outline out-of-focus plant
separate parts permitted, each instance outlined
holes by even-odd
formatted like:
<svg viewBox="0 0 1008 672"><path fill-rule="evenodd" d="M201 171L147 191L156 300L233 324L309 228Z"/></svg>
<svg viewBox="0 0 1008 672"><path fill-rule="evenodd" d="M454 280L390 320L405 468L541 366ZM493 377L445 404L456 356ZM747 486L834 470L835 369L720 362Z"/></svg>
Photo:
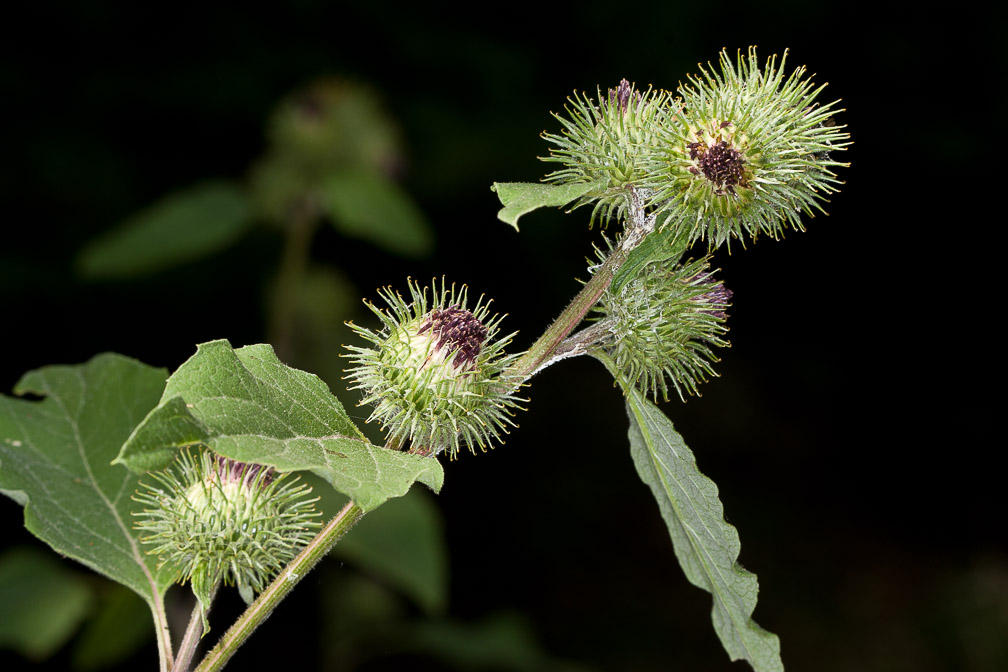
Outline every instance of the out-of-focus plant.
<svg viewBox="0 0 1008 672"><path fill-rule="evenodd" d="M267 227L282 235L279 262L268 301L267 338L282 356L299 350L300 323L322 320L328 328L346 318L341 313L335 321L321 314L327 302L316 300L321 295L329 299L358 295L358 291L333 270L311 262L310 247L319 226L327 223L344 236L364 241L395 256L421 259L433 250L435 233L418 206L397 181L406 166L399 130L378 99L367 87L340 79L322 79L291 95L280 104L268 122L265 154L255 161L244 181L221 179L207 181L169 195L87 244L77 257L77 270L83 278L118 282L155 273L218 254L234 246L257 227Z"/></svg>

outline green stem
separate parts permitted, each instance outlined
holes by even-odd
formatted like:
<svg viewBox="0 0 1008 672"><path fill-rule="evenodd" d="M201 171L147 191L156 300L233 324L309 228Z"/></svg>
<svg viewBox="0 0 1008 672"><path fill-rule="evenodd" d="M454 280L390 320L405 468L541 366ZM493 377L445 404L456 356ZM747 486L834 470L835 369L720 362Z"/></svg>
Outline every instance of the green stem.
<svg viewBox="0 0 1008 672"><path fill-rule="evenodd" d="M522 356L511 368L510 372L520 379L526 379L543 367L560 344L580 323L589 310L595 305L607 287L611 284L613 276L620 263L611 255L595 273L589 281L545 332Z"/></svg>
<svg viewBox="0 0 1008 672"><path fill-rule="evenodd" d="M615 274L626 260L630 252L639 245L653 228L654 222L648 219L635 191L631 190L628 199L628 217L626 231L608 257L594 272L590 280L536 342L510 368L508 373L515 375L521 380L527 379L556 360L554 356L568 337L611 284ZM564 357L582 353L567 352Z"/></svg>
<svg viewBox="0 0 1008 672"><path fill-rule="evenodd" d="M155 595L155 603L150 605L157 634L157 639L159 658L159 668L160 672L169 672L174 663L171 641L171 637L167 623L167 618L164 608L164 603L160 595Z"/></svg>
<svg viewBox="0 0 1008 672"><path fill-rule="evenodd" d="M172 672L187 672L192 661L194 653L203 633L203 620L202 605L198 599L191 614L190 620L178 650ZM208 604L212 602L220 587L220 582L215 585L209 595Z"/></svg>
<svg viewBox="0 0 1008 672"><path fill-rule="evenodd" d="M333 547L339 540L365 513L351 500L344 507L295 558L259 596L225 634L217 644L202 660L195 672L209 672L220 670L257 627L269 616L277 605L293 588Z"/></svg>
<svg viewBox="0 0 1008 672"><path fill-rule="evenodd" d="M318 215L309 205L305 204L295 209L285 222L283 251L274 284L267 328L267 339L273 346L279 358L286 361L291 354L297 314L299 293L309 264L311 243L318 223Z"/></svg>

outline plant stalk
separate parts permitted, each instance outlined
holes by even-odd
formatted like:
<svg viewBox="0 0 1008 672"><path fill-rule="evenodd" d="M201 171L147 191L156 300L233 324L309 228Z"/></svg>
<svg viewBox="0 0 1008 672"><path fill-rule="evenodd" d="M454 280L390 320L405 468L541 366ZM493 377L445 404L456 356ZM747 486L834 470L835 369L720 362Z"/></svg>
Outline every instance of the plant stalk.
<svg viewBox="0 0 1008 672"><path fill-rule="evenodd" d="M195 672L211 672L220 670L258 626L264 621L302 578L321 560L365 513L351 500L282 571L228 630L214 648L206 655Z"/></svg>
<svg viewBox="0 0 1008 672"><path fill-rule="evenodd" d="M164 609L164 605L162 597L155 594L155 603L151 607L156 632L159 657L159 668L160 672L168 672L173 667L174 663L170 632L167 623L167 617Z"/></svg>
<svg viewBox="0 0 1008 672"><path fill-rule="evenodd" d="M301 289L309 264L311 243L318 223L318 217L313 208L306 204L292 212L285 222L283 250L273 288L267 328L268 339L280 359L285 361L290 357L293 347L293 339Z"/></svg>
<svg viewBox="0 0 1008 672"><path fill-rule="evenodd" d="M635 190L631 188L628 194L628 214L626 232L607 258L594 272L590 279L559 316L542 335L509 369L509 373L514 375L520 380L525 380L555 361L563 358L585 353L571 351L558 358L554 358L555 353L611 284L615 274L626 260L630 252L639 245L654 228L654 218L647 216Z"/></svg>
<svg viewBox="0 0 1008 672"><path fill-rule="evenodd" d="M172 672L187 672L191 663L197 646L203 633L203 615L201 609L201 603L197 600L192 612L189 622L178 650ZM214 586L209 596L209 604L213 601L220 587L219 580Z"/></svg>

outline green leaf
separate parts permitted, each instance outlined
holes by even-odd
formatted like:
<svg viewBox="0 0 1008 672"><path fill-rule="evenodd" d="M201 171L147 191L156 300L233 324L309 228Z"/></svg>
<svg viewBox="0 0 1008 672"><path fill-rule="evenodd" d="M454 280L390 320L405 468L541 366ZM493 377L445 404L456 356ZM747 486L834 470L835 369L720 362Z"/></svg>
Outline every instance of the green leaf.
<svg viewBox="0 0 1008 672"><path fill-rule="evenodd" d="M518 220L521 216L538 208L551 206L558 207L566 205L587 194L604 188L607 183L606 179L594 182L561 185L534 183L494 183L491 188L498 196L504 206L498 213L498 218L518 230Z"/></svg>
<svg viewBox="0 0 1008 672"><path fill-rule="evenodd" d="M687 240L686 236L680 236L671 228L655 231L647 235L641 243L629 253L626 260L615 273L611 285L611 291L617 295L627 283L634 279L641 270L650 263L661 261L674 257L680 257L685 252L687 245Z"/></svg>
<svg viewBox="0 0 1008 672"><path fill-rule="evenodd" d="M113 230L92 241L79 253L76 264L81 275L91 278L110 279L147 275L201 258L226 249L244 234L253 221L253 208L241 186L227 181L213 181L167 196Z"/></svg>
<svg viewBox="0 0 1008 672"><path fill-rule="evenodd" d="M174 578L173 569L155 570L156 559L145 555L136 537L131 514L138 476L110 463L132 430L156 403L163 389L166 372L116 354L102 354L79 366L51 366L27 373L15 387L17 395L34 394L45 398L38 402L0 396L0 488L17 491L27 497L24 515L27 529L61 553L134 590L158 613L161 597Z"/></svg>
<svg viewBox="0 0 1008 672"><path fill-rule="evenodd" d="M170 377L160 403L141 423L127 441L116 461L138 471L167 467L177 450L187 445L204 444L216 453L235 460L270 465L281 471L311 470L350 498L365 511L371 511L386 500L404 495L416 480L438 492L443 482L443 470L437 460L374 446L367 441L322 380L316 376L284 365L266 343L233 350L227 341L221 340L199 345L196 353Z"/></svg>
<svg viewBox="0 0 1008 672"><path fill-rule="evenodd" d="M412 258L427 256L434 248L434 233L427 220L411 197L394 182L375 172L364 170L348 170L334 174L325 179L322 186L324 196L323 206L335 228L345 235L364 240L395 254Z"/></svg>
<svg viewBox="0 0 1008 672"><path fill-rule="evenodd" d="M713 594L712 619L716 633L732 660L746 659L757 672L783 671L778 636L759 627L751 618L756 605L758 589L757 577L737 564L740 545L737 529L725 522L716 484L697 470L693 455L666 416L635 389L630 388L627 397L627 409L630 420L629 436L633 460L641 479L650 487L671 535L676 555L689 582Z"/></svg>
<svg viewBox="0 0 1008 672"><path fill-rule="evenodd" d="M28 547L18 547L6 551L0 558L0 647L15 649L28 658L39 659L48 657L63 645L77 629L90 610L91 592L82 576L69 570L53 555ZM144 625L149 633L149 627L145 620Z"/></svg>
<svg viewBox="0 0 1008 672"><path fill-rule="evenodd" d="M440 513L428 494L421 490L413 490L404 497L390 501L374 512L366 516L337 544L332 553L366 570L412 599L429 614L443 613L447 605L448 583L448 560Z"/></svg>

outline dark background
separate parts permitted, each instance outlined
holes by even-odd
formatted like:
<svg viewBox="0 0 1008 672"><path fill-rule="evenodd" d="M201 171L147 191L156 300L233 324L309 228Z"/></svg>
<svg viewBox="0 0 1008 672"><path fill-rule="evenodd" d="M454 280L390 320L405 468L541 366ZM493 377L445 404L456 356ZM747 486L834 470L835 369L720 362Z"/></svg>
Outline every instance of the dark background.
<svg viewBox="0 0 1008 672"><path fill-rule="evenodd" d="M701 62L755 43L762 58L789 48L789 65L804 65L829 85L822 99L841 98L852 139L844 189L806 231L719 255L717 262L735 295L729 321L732 344L701 396L665 408L720 491L728 520L741 531L741 562L761 579L756 621L781 637L783 661L790 670L999 670L1008 668L1008 557L1000 441L994 438L1001 360L997 314L1003 302L994 272L1003 220L1004 18L953 11L930 19L914 7L856 12L841 3L578 3L576 8L504 5L443 10L431 4L302 2L261 9L180 3L157 8L90 3L22 10L7 19L0 60L4 124L0 125L0 211L5 219L0 255L3 349L0 388L6 394L24 371L51 363L77 363L109 349L173 370L203 341L226 337L236 346L264 340L263 293L276 264L276 235L264 229L221 257L129 283L86 283L73 274L73 255L85 242L166 193L214 176L239 178L263 148L263 124L278 99L318 76L336 74L365 82L377 90L402 129L408 153L404 182L437 229L438 247L431 258L409 263L322 229L313 246L313 259L340 267L368 297L375 287L445 274L493 297L524 348L577 290L598 231L587 230L587 211L538 213L524 218L520 235L497 220L493 181L533 181L547 172L541 130L558 130L548 111L561 109L570 91L612 86L622 78L671 89ZM623 402L600 365L588 360L559 363L533 381L530 408L504 448L448 463L441 497L452 567L451 615L473 620L502 609L523 612L550 654L612 670L741 670L727 660L709 624L710 597L684 581L659 513L628 458ZM315 607L308 594L283 606L233 663L240 668L303 640L308 667L319 646ZM25 540L17 506L1 507L6 544ZM153 644L135 664L153 666ZM334 349L349 333L333 333Z"/></svg>

